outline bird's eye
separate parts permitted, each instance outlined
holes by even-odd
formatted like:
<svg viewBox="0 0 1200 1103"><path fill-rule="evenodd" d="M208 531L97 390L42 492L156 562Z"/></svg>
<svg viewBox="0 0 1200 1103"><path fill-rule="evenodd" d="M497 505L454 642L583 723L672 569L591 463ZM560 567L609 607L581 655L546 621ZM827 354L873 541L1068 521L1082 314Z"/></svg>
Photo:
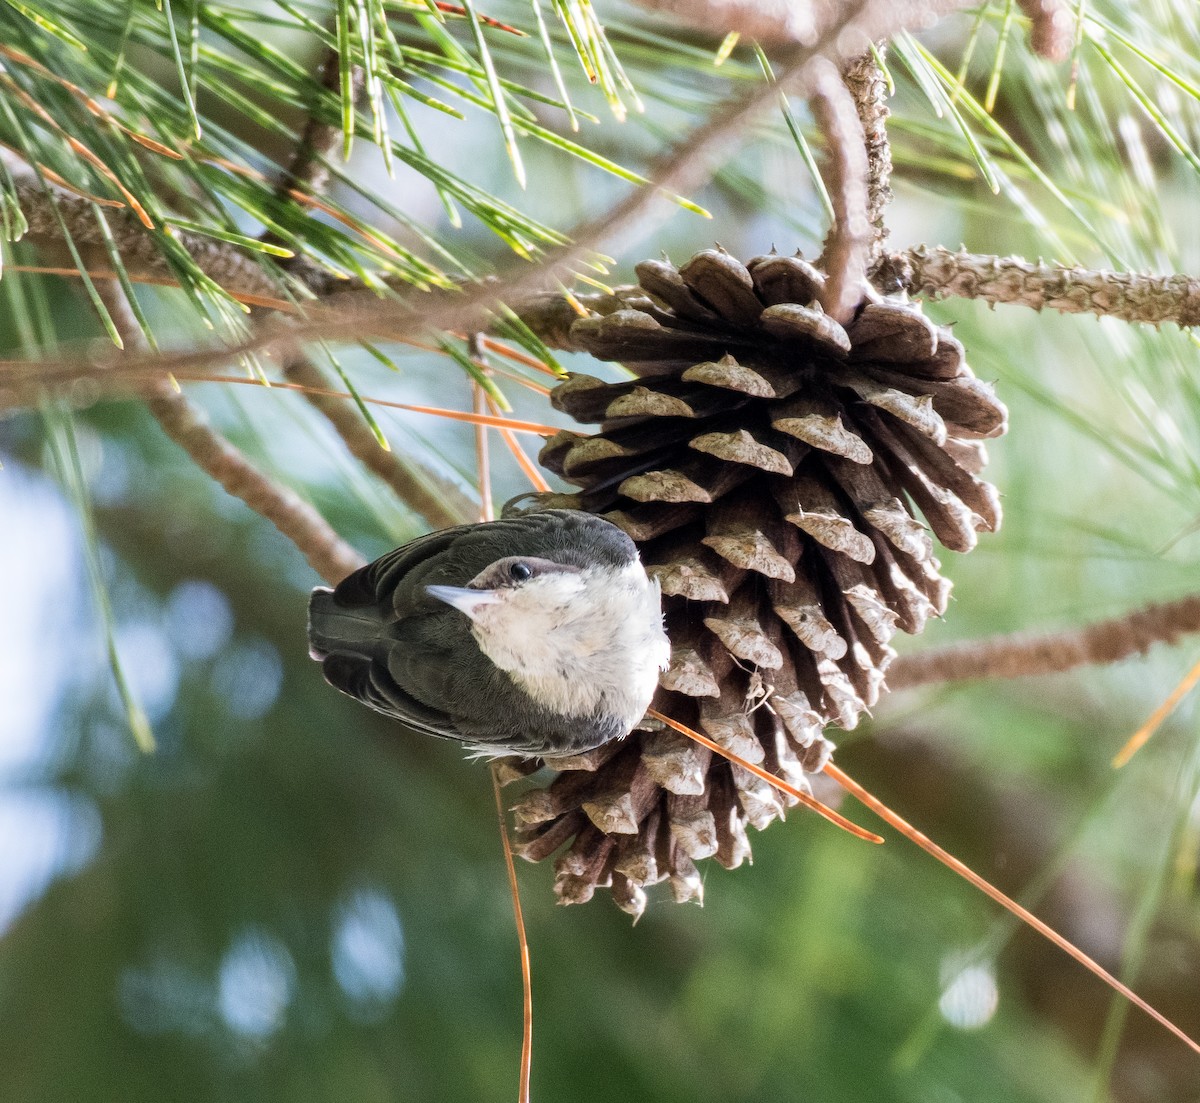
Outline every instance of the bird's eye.
<svg viewBox="0 0 1200 1103"><path fill-rule="evenodd" d="M532 577L533 571L529 565L520 561L511 564L508 569L508 573L512 579L518 582L522 582L527 580Z"/></svg>

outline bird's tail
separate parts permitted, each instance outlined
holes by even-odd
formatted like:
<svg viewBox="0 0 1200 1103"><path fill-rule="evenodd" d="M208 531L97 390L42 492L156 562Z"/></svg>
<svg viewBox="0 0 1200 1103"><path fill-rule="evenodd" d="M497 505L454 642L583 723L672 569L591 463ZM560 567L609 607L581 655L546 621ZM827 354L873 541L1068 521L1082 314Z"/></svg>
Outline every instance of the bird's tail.
<svg viewBox="0 0 1200 1103"><path fill-rule="evenodd" d="M383 620L376 604L344 605L336 599L334 591L326 588L315 588L310 598L308 622L308 639L311 658L321 662L333 655L346 655L368 660L377 652Z"/></svg>

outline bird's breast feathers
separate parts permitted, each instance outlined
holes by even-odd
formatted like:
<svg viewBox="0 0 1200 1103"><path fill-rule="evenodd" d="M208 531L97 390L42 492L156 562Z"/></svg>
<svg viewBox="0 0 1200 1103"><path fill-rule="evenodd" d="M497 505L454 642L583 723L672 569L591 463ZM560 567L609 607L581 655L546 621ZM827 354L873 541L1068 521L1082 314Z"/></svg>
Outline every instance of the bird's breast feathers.
<svg viewBox="0 0 1200 1103"><path fill-rule="evenodd" d="M658 582L649 579L639 561L619 568L593 567L577 573L553 574L538 578L507 595L507 600L484 610L474 619L472 631L483 653L539 704L566 717L579 717L605 713L623 717L630 728L641 719L655 691L659 671L666 668L671 651L662 624Z"/></svg>

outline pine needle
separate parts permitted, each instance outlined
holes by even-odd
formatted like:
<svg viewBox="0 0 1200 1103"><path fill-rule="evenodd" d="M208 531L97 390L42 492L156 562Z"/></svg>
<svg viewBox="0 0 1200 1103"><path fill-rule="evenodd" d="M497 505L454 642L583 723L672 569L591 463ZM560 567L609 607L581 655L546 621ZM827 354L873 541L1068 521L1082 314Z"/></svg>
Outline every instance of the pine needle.
<svg viewBox="0 0 1200 1103"><path fill-rule="evenodd" d="M1117 769L1124 767L1147 742L1188 693L1200 682L1200 661L1197 661L1184 678L1138 730L1131 736L1112 760L1112 768Z"/></svg>

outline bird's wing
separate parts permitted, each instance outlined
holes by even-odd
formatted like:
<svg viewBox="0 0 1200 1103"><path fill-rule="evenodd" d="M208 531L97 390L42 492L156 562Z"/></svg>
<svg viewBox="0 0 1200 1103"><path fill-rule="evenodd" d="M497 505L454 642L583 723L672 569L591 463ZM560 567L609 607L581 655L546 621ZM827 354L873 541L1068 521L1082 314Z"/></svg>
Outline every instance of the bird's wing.
<svg viewBox="0 0 1200 1103"><path fill-rule="evenodd" d="M329 684L421 733L452 739L461 738L449 714L415 699L390 672L390 651L398 645L403 651L409 648L393 637L388 648L380 648L387 636L383 625L405 619L406 635L410 625L408 618L420 606L442 608L424 595L423 588L407 577L416 569L438 555L474 526L463 525L428 533L384 555L348 576L336 587L332 598L337 607L374 610L380 626L370 634L375 643L369 648L333 651L323 659L323 672ZM418 646L425 653L420 664L435 671L450 658L423 632L417 633L424 638ZM416 625L424 618L417 616L411 624Z"/></svg>
<svg viewBox="0 0 1200 1103"><path fill-rule="evenodd" d="M424 705L403 690L384 664L378 660L359 655L333 654L324 659L322 666L325 679L337 689L356 698L371 708L397 720L418 732L443 738L459 740L461 736L450 717L443 711Z"/></svg>
<svg viewBox="0 0 1200 1103"><path fill-rule="evenodd" d="M335 598L342 605L370 605L383 604L385 595L389 598L395 592L406 575L417 565L442 552L459 537L471 530L473 526L462 525L436 531L417 538L382 556L346 577L334 590Z"/></svg>

